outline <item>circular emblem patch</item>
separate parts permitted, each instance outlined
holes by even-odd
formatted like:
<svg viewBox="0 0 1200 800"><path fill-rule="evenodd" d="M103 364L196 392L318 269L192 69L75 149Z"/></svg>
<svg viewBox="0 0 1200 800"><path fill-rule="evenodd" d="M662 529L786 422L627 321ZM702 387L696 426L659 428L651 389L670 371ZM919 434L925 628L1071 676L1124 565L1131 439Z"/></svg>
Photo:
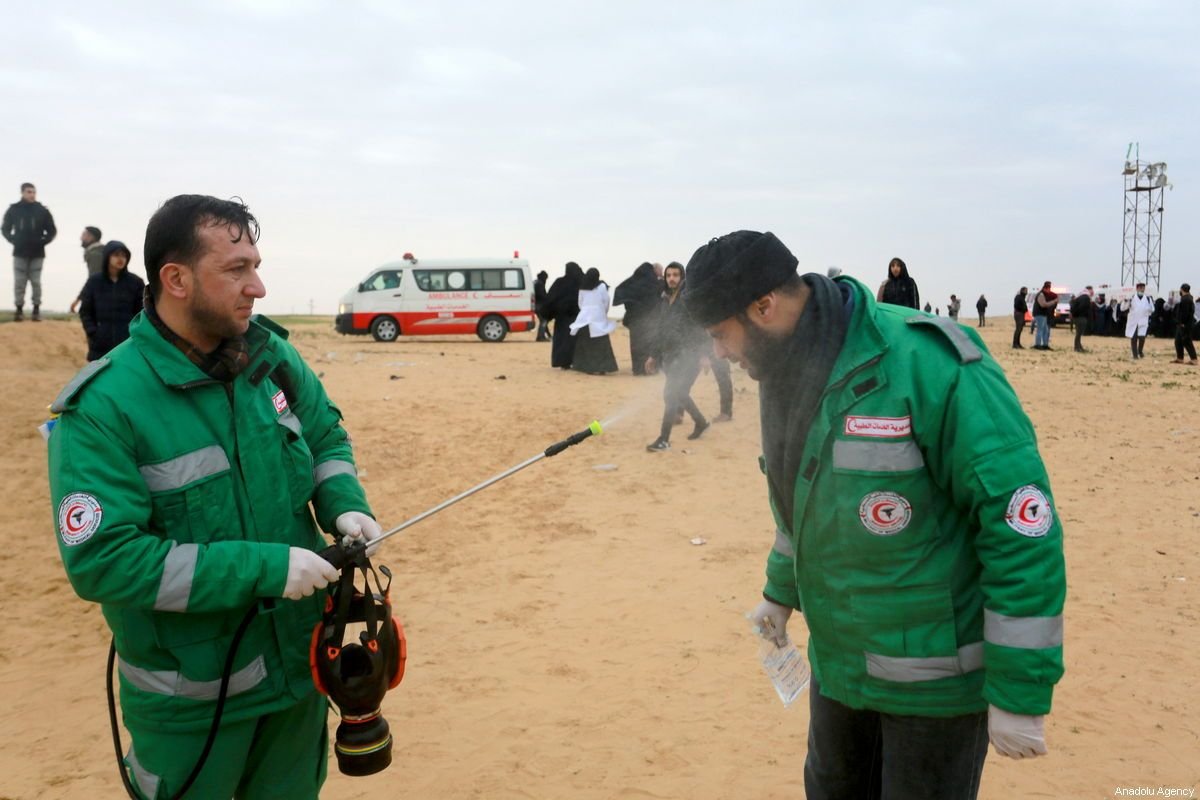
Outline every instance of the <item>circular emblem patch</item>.
<svg viewBox="0 0 1200 800"><path fill-rule="evenodd" d="M1044 493L1036 485L1026 485L1016 490L1011 497L1005 516L1006 523L1018 533L1030 537L1041 537L1047 533L1053 522L1052 510Z"/></svg>
<svg viewBox="0 0 1200 800"><path fill-rule="evenodd" d="M894 492L881 491L867 494L860 503L859 514L862 523L873 535L890 536L901 532L908 526L912 516L911 506L905 498Z"/></svg>
<svg viewBox="0 0 1200 800"><path fill-rule="evenodd" d="M89 539L99 528L102 518L102 506L94 496L84 493L72 493L61 501L58 511L58 525L61 538L65 545L70 546L79 544Z"/></svg>

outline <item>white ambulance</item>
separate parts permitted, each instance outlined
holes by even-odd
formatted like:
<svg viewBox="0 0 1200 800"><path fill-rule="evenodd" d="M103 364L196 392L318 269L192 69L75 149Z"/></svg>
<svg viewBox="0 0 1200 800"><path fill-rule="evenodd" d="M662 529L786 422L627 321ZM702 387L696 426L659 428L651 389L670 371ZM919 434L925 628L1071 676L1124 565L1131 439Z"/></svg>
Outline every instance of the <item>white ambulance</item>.
<svg viewBox="0 0 1200 800"><path fill-rule="evenodd" d="M345 334L371 334L377 341L390 342L399 336L459 334L475 334L485 341L500 342L511 331L533 331L536 327L533 284L528 262L514 252L512 259L454 259L420 260L407 252L401 261L381 265L341 298L335 324L336 331Z"/></svg>

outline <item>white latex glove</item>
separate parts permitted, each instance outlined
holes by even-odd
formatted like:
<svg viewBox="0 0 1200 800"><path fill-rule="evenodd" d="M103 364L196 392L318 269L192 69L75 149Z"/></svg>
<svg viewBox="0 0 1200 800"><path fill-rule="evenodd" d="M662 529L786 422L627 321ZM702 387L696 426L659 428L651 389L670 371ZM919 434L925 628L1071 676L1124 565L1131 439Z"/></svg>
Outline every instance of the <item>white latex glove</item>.
<svg viewBox="0 0 1200 800"><path fill-rule="evenodd" d="M1011 758L1018 759L1047 754L1044 736L1044 716L1034 716L1014 714L989 704L988 713L988 729L990 741L998 753Z"/></svg>
<svg viewBox="0 0 1200 800"><path fill-rule="evenodd" d="M294 601L311 595L317 590L339 579L340 573L335 567L315 552L304 548L290 547L288 572L283 597Z"/></svg>
<svg viewBox="0 0 1200 800"><path fill-rule="evenodd" d="M786 626L793 609L765 599L748 615L754 626L754 631L763 638L773 641L777 647L784 647L789 643Z"/></svg>
<svg viewBox="0 0 1200 800"><path fill-rule="evenodd" d="M367 555L372 557L383 543L371 544L382 535L381 526L372 518L368 515L357 511L349 511L337 516L335 523L336 530L343 535L342 546L349 546L351 542L357 539L363 539L367 544Z"/></svg>

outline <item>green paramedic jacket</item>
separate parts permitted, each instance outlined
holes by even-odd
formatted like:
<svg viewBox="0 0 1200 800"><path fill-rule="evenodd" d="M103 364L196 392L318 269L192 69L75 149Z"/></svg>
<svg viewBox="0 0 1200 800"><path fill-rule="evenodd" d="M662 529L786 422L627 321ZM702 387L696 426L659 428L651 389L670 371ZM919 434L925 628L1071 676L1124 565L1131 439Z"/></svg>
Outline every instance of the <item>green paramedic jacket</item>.
<svg viewBox="0 0 1200 800"><path fill-rule="evenodd" d="M795 484L793 520L782 520L776 510L777 542L768 557L765 596L778 603L802 610L810 633L809 658L823 694L850 707L900 715L947 716L983 711L989 703L1016 714L1039 715L1049 712L1053 688L1062 675L1062 617L1065 589L1062 531L1032 426L1002 371L975 333L948 319L880 303L860 283L840 277L854 292L854 311L843 346L806 439Z"/></svg>
<svg viewBox="0 0 1200 800"><path fill-rule="evenodd" d="M279 598L286 584L289 545L317 550L326 545L313 520L332 533L337 515L350 510L370 513L339 412L281 329L261 317L252 322L247 335L251 364L229 385L212 380L158 333L141 313L131 322L130 339L77 374L51 406L61 415L49 438L49 480L59 549L71 584L82 599L98 602L116 641L123 713L171 731L203 730L211 723L221 674L233 633L247 609L258 602L260 609L238 649L223 719L233 722L284 709L314 692L307 656L312 631L321 614L323 592L296 602Z"/></svg>

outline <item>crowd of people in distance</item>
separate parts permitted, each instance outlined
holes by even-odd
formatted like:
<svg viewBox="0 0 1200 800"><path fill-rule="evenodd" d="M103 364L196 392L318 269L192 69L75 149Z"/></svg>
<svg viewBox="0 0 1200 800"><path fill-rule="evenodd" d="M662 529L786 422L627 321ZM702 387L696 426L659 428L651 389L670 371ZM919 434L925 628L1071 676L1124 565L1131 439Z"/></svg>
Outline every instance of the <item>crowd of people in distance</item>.
<svg viewBox="0 0 1200 800"><path fill-rule="evenodd" d="M86 337L88 362L100 359L129 336L129 324L143 306L144 280L128 270L132 252L121 242L113 239L104 244L101 229L87 225L79 236L87 273L86 281L70 308L71 313L78 313ZM57 231L51 212L37 200L37 188L29 182L21 184L21 199L9 206L3 218L2 231L4 238L13 245L14 297L14 321L23 321L27 288L31 302L30 321L41 321L42 284L41 280L46 248L56 237Z"/></svg>
<svg viewBox="0 0 1200 800"><path fill-rule="evenodd" d="M665 377L663 419L658 437L646 447L651 453L669 450L672 427L682 423L685 413L693 420L689 440L699 439L712 423L732 420L733 389L729 362L712 356L712 345L707 335L689 316L681 299L685 280L683 265L675 261L665 266L647 261L639 265L630 277L620 283L610 297L608 287L594 267L584 272L576 262L567 262L564 275L546 288L547 273L540 271L535 282L535 302L539 320L538 341L551 341L551 367L597 375L613 373L618 369L609 337L617 323L607 317L611 305L624 305L623 325L628 329L632 374L644 377L662 372ZM710 420L702 413L690 394L698 375L710 368L717 381L721 411Z"/></svg>

